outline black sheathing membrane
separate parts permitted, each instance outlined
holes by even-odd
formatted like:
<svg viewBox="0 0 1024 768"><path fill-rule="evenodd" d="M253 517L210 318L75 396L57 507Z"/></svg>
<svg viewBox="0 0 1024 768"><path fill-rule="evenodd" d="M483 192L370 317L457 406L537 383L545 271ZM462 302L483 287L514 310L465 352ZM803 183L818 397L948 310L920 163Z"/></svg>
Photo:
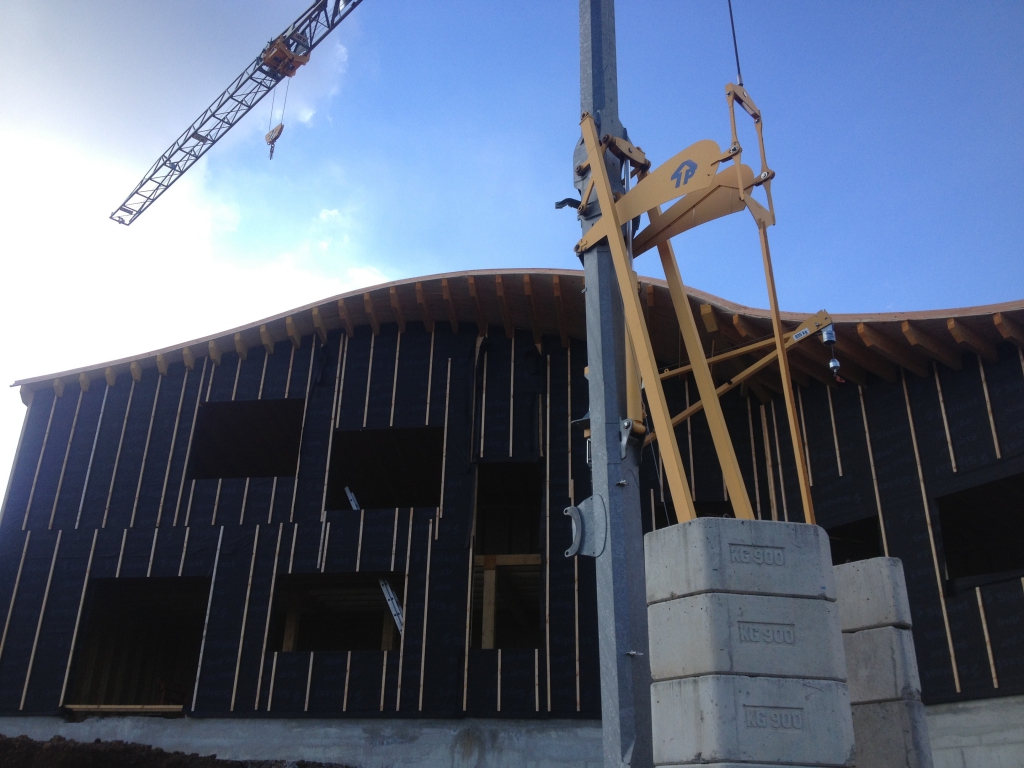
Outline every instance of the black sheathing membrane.
<svg viewBox="0 0 1024 768"><path fill-rule="evenodd" d="M62 483L61 473L80 389L71 381L56 402L41 463L38 458L55 393L45 388L34 394L0 532L0 616L5 619L25 540L21 527L38 462L38 476L28 519L31 535L0 661L0 711L18 712L58 530L62 537L25 702L25 712L56 712L92 540L98 527L90 579L124 578L211 576L219 539L221 543L195 716L228 716L238 662L234 716L303 716L309 675L309 653L278 653L272 707L267 713L274 654L270 646L260 667L276 552L278 574L355 571L388 572L395 542L394 580L404 582L410 509L391 509L365 509L359 546L359 511L331 510L321 523L321 502L340 349L345 352L340 428L363 428L380 428L396 427L422 426L425 420L431 334L413 321L402 335L397 387L393 389L398 327L385 323L376 339L369 402L366 397L371 331L361 326L341 349L341 331L332 331L325 345L310 334L293 354L290 340L279 341L272 356L255 347L241 364L235 351L224 351L220 367L201 359L186 380L182 363L170 365L153 412L158 372L146 367L134 390L105 529L101 527L132 380L123 374L111 389L98 379L83 396ZM461 717L465 684L468 716L548 717L546 648L502 650L501 711L497 710L497 651L471 649L468 680L464 680L466 582L481 412L483 356L474 369L477 335L436 324L430 396L430 426L443 426L448 359L451 366L443 519L433 507L414 509L404 649L388 652L382 713L380 703L384 651L352 652L347 712L343 713L346 652L316 652L309 690L308 716ZM914 633L927 703L1024 693L1024 648L1021 644L1024 595L1018 581L981 587L1000 687L993 689L975 591L945 596L963 693L956 695L901 383L870 378L864 394L890 554L903 559L914 616ZM586 413L585 343L572 341L572 408L567 409L567 356L557 339L545 338L540 355L524 330L511 340L496 326L484 342L488 373L483 461L508 461L509 405L514 400L513 461L550 461L550 541L551 717L576 717L573 561L561 556L569 542L567 417ZM1004 459L995 458L976 357L964 355L964 371L939 370L959 472L951 470L934 377L906 376L941 568L942 538L934 497L1003 476L1024 461L1024 382L1015 348L1003 345L998 362L984 366ZM267 523L273 479L250 479L243 525L239 525L244 479L223 480L213 526L217 480L182 481L197 396L215 401L229 400L239 370L236 399L256 400L266 358L263 399L283 398L291 358L290 398L306 398L311 353L313 360L299 477L278 479L271 523ZM877 515L857 386L849 383L832 391L844 473L838 476L825 387L814 382L802 391L818 522L828 528ZM580 717L599 717L600 701L593 561L579 558ZM722 501L722 478L703 416L693 421L697 501ZM747 401L734 392L721 401L749 494L754 497ZM790 519L800 519L800 502L783 401L775 398ZM752 412L762 518L771 516L760 409L754 400ZM590 494L582 429L572 428L572 472L577 503ZM643 530L650 530L650 489L661 500L654 451L646 449L642 467ZM430 593L421 713L419 702L428 540L438 520L441 530L430 541ZM541 456L546 424L547 358L551 367L551 456ZM782 507L770 404L766 409L779 512ZM683 407L681 381L665 385L674 412ZM689 473L685 423L675 431ZM260 529L251 588L248 582L257 523ZM509 383L513 342L516 348L514 397ZM161 523L154 548L153 531L163 492ZM73 528L89 471L79 530ZM154 422L144 467L142 461L151 414ZM185 563L185 516L192 495ZM140 492L134 527L129 528L137 488ZM53 531L47 529L59 483ZM397 711L399 658L401 662L401 704ZM172 524L181 488L178 526ZM89 621L88 599L79 634ZM294 522L289 520L296 481Z"/></svg>

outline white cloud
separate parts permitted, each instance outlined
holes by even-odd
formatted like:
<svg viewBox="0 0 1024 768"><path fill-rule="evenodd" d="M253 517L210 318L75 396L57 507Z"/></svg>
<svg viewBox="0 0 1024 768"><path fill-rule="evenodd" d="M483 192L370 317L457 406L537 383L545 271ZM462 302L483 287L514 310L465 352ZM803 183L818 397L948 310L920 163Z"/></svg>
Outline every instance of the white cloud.
<svg viewBox="0 0 1024 768"><path fill-rule="evenodd" d="M131 227L119 226L106 217L137 179L136 167L54 139L0 129L0 145L20 147L5 158L5 184L0 186L0 232L4 232L2 275L0 282L0 321L10 332L0 364L0 380L11 381L137 354L260 319L324 297L388 280L378 269L345 264L344 214L335 209L323 209L315 219L314 231L327 224L336 238L310 233L286 253L245 262L217 252L217 235L239 227L239 210L208 193L202 164L185 176ZM7 474L24 413L16 390L0 389L0 474ZM311 258L312 253L327 250L331 263Z"/></svg>

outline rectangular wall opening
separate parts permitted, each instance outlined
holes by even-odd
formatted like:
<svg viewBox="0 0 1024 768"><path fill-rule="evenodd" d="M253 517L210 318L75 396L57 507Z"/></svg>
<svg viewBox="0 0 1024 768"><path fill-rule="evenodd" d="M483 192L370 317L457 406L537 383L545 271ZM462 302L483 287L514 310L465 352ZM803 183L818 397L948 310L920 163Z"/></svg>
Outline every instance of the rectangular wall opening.
<svg viewBox="0 0 1024 768"><path fill-rule="evenodd" d="M860 520L827 528L833 565L837 565L884 556L878 517L873 516Z"/></svg>
<svg viewBox="0 0 1024 768"><path fill-rule="evenodd" d="M442 427L421 427L336 431L333 440L326 508L333 510L353 509L346 489L350 490L361 509L386 509L400 507L435 507L440 506L444 431Z"/></svg>
<svg viewBox="0 0 1024 768"><path fill-rule="evenodd" d="M82 633L75 654L75 674L67 701L71 705L187 705L195 679L209 590L209 578L96 579L90 586Z"/></svg>
<svg viewBox="0 0 1024 768"><path fill-rule="evenodd" d="M279 577L275 590L269 640L270 650L282 652L304 652L374 650L395 650L399 646L400 634L380 581L384 579L390 587L399 607L403 603L404 575L395 573L293 574Z"/></svg>
<svg viewBox="0 0 1024 768"><path fill-rule="evenodd" d="M297 398L276 400L215 402L200 403L192 443L189 476L194 479L295 476L298 461L305 399Z"/></svg>
<svg viewBox="0 0 1024 768"><path fill-rule="evenodd" d="M942 540L947 577L952 589L970 589L985 583L1018 578L1024 575L1024 547L1020 546L1024 538L1024 472L935 499L939 509Z"/></svg>
<svg viewBox="0 0 1024 768"><path fill-rule="evenodd" d="M525 463L482 463L477 465L476 555L531 554L540 553L540 519L544 494L544 465L539 462Z"/></svg>

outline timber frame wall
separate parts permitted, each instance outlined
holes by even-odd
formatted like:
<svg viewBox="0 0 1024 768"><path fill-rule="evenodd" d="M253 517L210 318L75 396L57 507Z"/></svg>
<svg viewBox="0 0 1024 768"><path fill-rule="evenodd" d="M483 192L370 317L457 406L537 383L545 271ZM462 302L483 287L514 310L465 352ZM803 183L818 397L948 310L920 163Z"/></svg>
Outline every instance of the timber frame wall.
<svg viewBox="0 0 1024 768"><path fill-rule="evenodd" d="M0 523L0 712L53 714L67 703L76 673L73 652L88 619L87 585L98 579L203 577L211 582L199 668L183 712L194 716L463 717L600 717L593 562L562 557L571 536L562 508L589 495L585 442L571 422L588 411L580 272L477 273L393 284L135 360L22 382L28 407ZM880 520L887 554L904 560L926 703L1024 693L1024 580L995 584L955 595L946 589L936 497L1024 470L1024 337L1019 338L1020 306L999 313L981 307L963 324L936 313L844 319L837 348L852 381L837 388L818 375L819 350L809 351L797 379L819 524L827 528L871 517ZM466 649L476 463L539 460L547 473L539 528L543 570L538 610L544 639L536 649ZM408 579L404 635L397 651L267 652L265 636L274 581L283 574L391 571ZM446 427L442 507L353 511L323 509L333 425L346 429L425 426ZM297 478L188 480L186 470L198 402L306 397ZM752 501L763 519L799 519L799 490L781 401L770 372L722 401ZM723 502L726 495L705 419L700 413L676 428L697 504ZM709 348L719 350L766 332L765 316L695 292L691 297ZM662 284L646 280L647 308L663 366L678 364L678 334ZM669 522L655 448L649 448L642 466L644 531ZM678 379L665 386L674 411L696 396L693 383Z"/></svg>

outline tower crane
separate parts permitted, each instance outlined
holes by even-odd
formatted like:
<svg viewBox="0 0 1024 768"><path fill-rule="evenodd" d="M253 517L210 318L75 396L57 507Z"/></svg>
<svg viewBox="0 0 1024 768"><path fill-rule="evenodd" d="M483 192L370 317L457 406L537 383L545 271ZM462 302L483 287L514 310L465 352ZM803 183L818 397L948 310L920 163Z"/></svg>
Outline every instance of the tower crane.
<svg viewBox="0 0 1024 768"><path fill-rule="evenodd" d="M269 42L246 68L160 156L122 204L109 216L119 224L130 225L257 104L286 77L293 77L300 67L308 62L312 52L363 0L317 0L279 35ZM266 136L271 148L280 135L283 125L278 125Z"/></svg>

